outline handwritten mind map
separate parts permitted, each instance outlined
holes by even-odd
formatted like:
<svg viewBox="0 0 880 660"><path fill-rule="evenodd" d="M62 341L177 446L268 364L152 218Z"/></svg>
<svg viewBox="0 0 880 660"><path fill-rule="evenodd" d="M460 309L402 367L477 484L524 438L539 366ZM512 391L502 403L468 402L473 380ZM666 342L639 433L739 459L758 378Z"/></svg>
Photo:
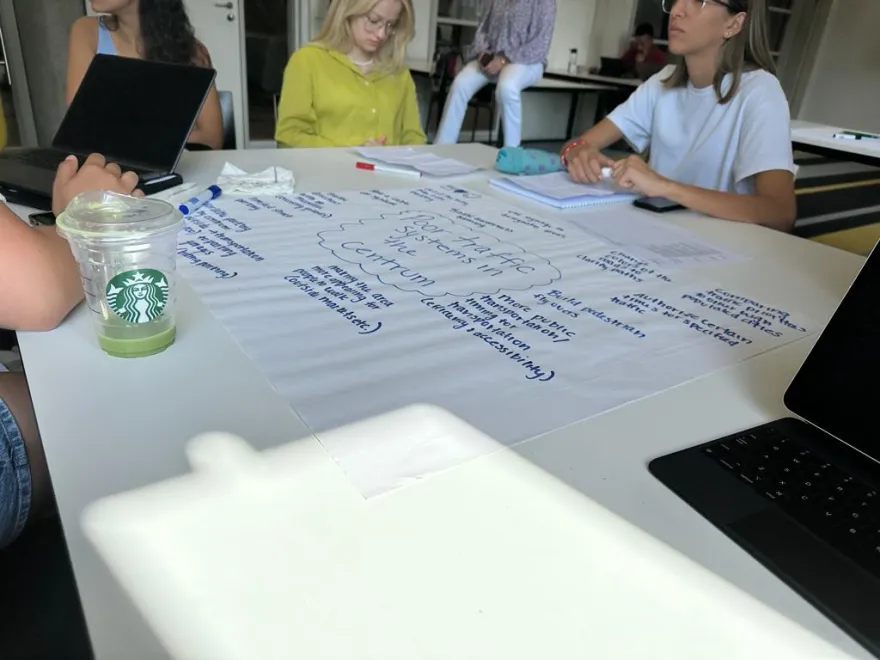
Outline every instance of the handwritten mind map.
<svg viewBox="0 0 880 660"><path fill-rule="evenodd" d="M380 493L468 458L459 451L405 447L384 451L381 463L323 431L413 403L429 403L444 407L504 444L514 444L681 383L812 333L813 323L748 291L733 290L686 269L665 270L646 257L606 243L567 222L541 218L465 189L444 187L222 200L188 217L179 250L180 270L213 312L306 423L366 497Z"/></svg>
<svg viewBox="0 0 880 660"><path fill-rule="evenodd" d="M339 229L318 232L319 244L330 251L338 259L355 265L381 282L401 290L436 296L467 296L478 292L497 293L502 290L527 290L536 286L547 286L562 276L547 260L510 243L506 243L484 232L456 222L452 218L429 212L402 211L385 213L352 223L343 223ZM463 277L452 279L444 277L452 262L462 267Z"/></svg>

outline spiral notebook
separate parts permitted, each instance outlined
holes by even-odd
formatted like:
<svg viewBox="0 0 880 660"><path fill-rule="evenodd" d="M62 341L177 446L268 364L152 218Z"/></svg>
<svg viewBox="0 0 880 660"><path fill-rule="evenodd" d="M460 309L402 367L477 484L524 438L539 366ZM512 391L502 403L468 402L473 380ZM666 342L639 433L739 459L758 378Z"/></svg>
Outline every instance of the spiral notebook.
<svg viewBox="0 0 880 660"><path fill-rule="evenodd" d="M490 181L491 185L552 207L560 209L606 205L633 201L641 195L622 190L611 182L604 181L597 184L581 184L572 181L566 172L556 172L548 174L531 176L495 178Z"/></svg>

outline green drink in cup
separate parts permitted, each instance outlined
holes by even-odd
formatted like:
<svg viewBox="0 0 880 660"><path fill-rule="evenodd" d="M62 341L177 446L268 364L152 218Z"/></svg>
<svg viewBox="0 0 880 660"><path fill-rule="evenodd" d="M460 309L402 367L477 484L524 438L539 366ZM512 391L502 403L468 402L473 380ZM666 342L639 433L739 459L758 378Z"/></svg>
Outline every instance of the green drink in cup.
<svg viewBox="0 0 880 660"><path fill-rule="evenodd" d="M79 194L56 220L57 230L69 243L79 266L87 303L95 321L99 344L106 353L119 357L143 357L161 352L175 342L175 280L178 234L183 224L183 216L173 205L163 201L97 191Z"/></svg>

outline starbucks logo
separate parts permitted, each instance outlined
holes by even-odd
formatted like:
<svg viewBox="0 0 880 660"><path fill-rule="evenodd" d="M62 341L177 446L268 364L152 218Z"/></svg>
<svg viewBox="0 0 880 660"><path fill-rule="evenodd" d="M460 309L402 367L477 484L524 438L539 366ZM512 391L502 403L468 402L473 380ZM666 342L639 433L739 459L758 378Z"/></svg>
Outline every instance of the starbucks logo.
<svg viewBox="0 0 880 660"><path fill-rule="evenodd" d="M161 271L150 269L144 269L136 271L127 271L118 274L109 281L106 288L107 304L113 312L129 323L146 323L154 320L163 314L168 299L169 289L166 276Z"/></svg>

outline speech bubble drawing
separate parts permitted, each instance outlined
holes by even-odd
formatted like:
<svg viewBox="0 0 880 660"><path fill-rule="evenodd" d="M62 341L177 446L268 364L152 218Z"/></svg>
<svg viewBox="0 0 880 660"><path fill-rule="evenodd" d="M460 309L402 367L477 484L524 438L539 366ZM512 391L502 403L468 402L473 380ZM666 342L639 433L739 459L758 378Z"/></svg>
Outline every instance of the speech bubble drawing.
<svg viewBox="0 0 880 660"><path fill-rule="evenodd" d="M449 295L458 297L479 294L493 295L503 291L524 291L534 287L546 286L562 278L561 273L544 257L431 211L403 210L342 224L339 229L318 232L319 244L341 260L359 266L364 272L397 289L434 297Z"/></svg>

